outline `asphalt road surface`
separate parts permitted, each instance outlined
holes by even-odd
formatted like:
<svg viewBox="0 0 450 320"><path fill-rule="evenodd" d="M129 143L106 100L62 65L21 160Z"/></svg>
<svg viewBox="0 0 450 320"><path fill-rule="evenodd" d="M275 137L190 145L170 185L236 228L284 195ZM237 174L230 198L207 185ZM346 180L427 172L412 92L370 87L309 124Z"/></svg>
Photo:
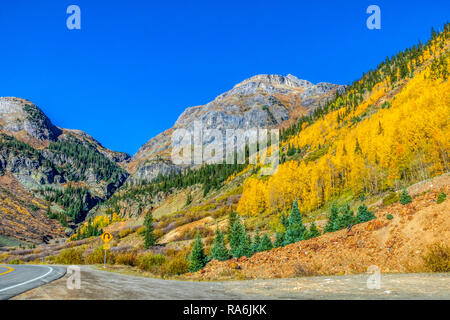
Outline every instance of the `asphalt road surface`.
<svg viewBox="0 0 450 320"><path fill-rule="evenodd" d="M368 289L367 284L368 274L336 276L324 276L289 279L281 279L234 281L200 282L167 280L147 278L107 272L88 266L81 266L80 287L70 289L66 286L70 275L14 297L13 299L27 299L98 300L104 300L117 299L121 300L138 299L186 299L190 300L205 299L258 299L405 299L450 299L450 273L394 274L381 274L381 284L379 289Z"/></svg>
<svg viewBox="0 0 450 320"><path fill-rule="evenodd" d="M66 272L66 268L53 266L29 265L0 265L0 300L5 300L27 291L38 287L60 278L64 276Z"/></svg>

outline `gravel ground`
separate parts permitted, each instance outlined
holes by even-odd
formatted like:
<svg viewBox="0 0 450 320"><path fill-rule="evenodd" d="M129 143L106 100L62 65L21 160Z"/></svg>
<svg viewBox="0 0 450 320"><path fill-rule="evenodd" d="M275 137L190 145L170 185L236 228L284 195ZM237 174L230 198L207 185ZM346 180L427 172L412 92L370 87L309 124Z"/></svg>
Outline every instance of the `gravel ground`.
<svg viewBox="0 0 450 320"><path fill-rule="evenodd" d="M200 282L165 280L125 275L97 270L83 265L81 269L81 288L69 290L67 286L68 275L58 280L15 297L12 299L87 299L91 300L104 299L190 299L194 300L209 299L350 299L441 299L450 300L450 274L382 274L380 289L367 289L368 274L340 276L327 276L290 279L280 279L213 282Z"/></svg>

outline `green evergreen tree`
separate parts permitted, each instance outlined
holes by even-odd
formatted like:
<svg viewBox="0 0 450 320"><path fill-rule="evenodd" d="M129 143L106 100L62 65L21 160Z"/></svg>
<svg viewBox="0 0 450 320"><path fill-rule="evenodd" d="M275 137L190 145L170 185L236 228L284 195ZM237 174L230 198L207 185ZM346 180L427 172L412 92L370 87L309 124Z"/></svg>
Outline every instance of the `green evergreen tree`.
<svg viewBox="0 0 450 320"><path fill-rule="evenodd" d="M294 201L293 203L291 212L288 219L288 224L285 235L284 241L284 245L286 245L297 242L303 239L303 235L306 230L305 226L303 224L302 217L298 207L297 201Z"/></svg>
<svg viewBox="0 0 450 320"><path fill-rule="evenodd" d="M251 247L252 254L253 254L259 251L259 249L261 242L261 238L259 234L259 229L257 228L254 235Z"/></svg>
<svg viewBox="0 0 450 320"><path fill-rule="evenodd" d="M192 203L192 199L193 201L191 193L189 191L186 201L186 206L187 206Z"/></svg>
<svg viewBox="0 0 450 320"><path fill-rule="evenodd" d="M373 212L369 211L367 207L368 206L362 205L358 207L357 217L356 215L357 220L359 223L363 223L374 219L376 218Z"/></svg>
<svg viewBox="0 0 450 320"><path fill-rule="evenodd" d="M284 246L285 233L283 232L278 232L277 230L276 235L276 237L273 246L276 248Z"/></svg>
<svg viewBox="0 0 450 320"><path fill-rule="evenodd" d="M284 212L283 212L280 218L280 222L283 227L284 227L284 231L286 231L288 226L288 218Z"/></svg>
<svg viewBox="0 0 450 320"><path fill-rule="evenodd" d="M145 230L143 234L144 236L144 245L146 249L147 249L155 245L156 240L153 231L154 231L153 222L153 217L151 211L149 211L146 215L144 219L144 224Z"/></svg>
<svg viewBox="0 0 450 320"><path fill-rule="evenodd" d="M204 252L203 244L201 238L200 233L197 232L192 249L189 260L190 260L189 271L190 272L196 272L200 270L205 266L207 262L207 258Z"/></svg>
<svg viewBox="0 0 450 320"><path fill-rule="evenodd" d="M260 242L260 244L258 248L258 252L269 250L271 250L273 247L272 242L269 236L265 233L262 238Z"/></svg>
<svg viewBox="0 0 450 320"><path fill-rule="evenodd" d="M232 230L234 226L236 221L237 221L238 217L237 213L232 210L229 212L228 219L227 234L227 238L228 242L230 242L231 234L232 234Z"/></svg>
<svg viewBox="0 0 450 320"><path fill-rule="evenodd" d="M346 228L353 224L358 223L355 216L354 215L353 211L351 211L350 206L349 204L346 204L341 207L339 216L338 217L333 226L334 231L340 230L344 228Z"/></svg>
<svg viewBox="0 0 450 320"><path fill-rule="evenodd" d="M242 235L241 246L240 244L239 251L239 257L240 257L244 256L249 258L250 257L253 255L251 238L250 237L245 231L245 227L244 229L244 233Z"/></svg>
<svg viewBox="0 0 450 320"><path fill-rule="evenodd" d="M331 232L335 231L334 226L335 223L338 217L339 210L338 206L334 203L333 203L330 210L330 215L327 222L326 226L324 230L324 233Z"/></svg>
<svg viewBox="0 0 450 320"><path fill-rule="evenodd" d="M400 196L399 200L402 205L405 205L412 202L412 198L411 197L407 191L406 188L404 188Z"/></svg>
<svg viewBox="0 0 450 320"><path fill-rule="evenodd" d="M310 226L310 227L309 231L305 232L304 238L305 240L308 239L314 238L320 236L320 233L316 226L314 222L312 222Z"/></svg>
<svg viewBox="0 0 450 320"><path fill-rule="evenodd" d="M233 257L241 257L242 255L241 244L242 246L242 241L245 237L245 229L243 225L241 224L239 220L236 220L230 234L229 241L230 246Z"/></svg>
<svg viewBox="0 0 450 320"><path fill-rule="evenodd" d="M214 240L211 249L210 255L210 259L215 259L221 261L222 261L226 260L230 258L230 254L227 248L226 249L224 235L217 227Z"/></svg>

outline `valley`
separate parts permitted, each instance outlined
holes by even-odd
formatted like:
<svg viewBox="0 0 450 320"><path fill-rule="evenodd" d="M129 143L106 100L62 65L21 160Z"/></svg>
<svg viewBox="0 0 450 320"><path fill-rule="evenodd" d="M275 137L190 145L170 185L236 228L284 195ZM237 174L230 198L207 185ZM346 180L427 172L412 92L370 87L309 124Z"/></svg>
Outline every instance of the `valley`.
<svg viewBox="0 0 450 320"><path fill-rule="evenodd" d="M436 296L424 282L449 284L447 274L450 269L450 199L450 122L450 25L446 24L441 32L433 34L426 44L418 43L390 57L347 86L322 82L315 84L291 75L256 75L239 83L207 104L187 108L171 128L150 139L133 156L107 149L85 132L57 127L32 101L14 97L0 97L0 263L11 265L82 265L94 292L67 293L62 288L63 278L17 298L45 298L57 294L68 299L87 298L97 299L101 281L110 276L96 269L106 260L108 271L115 272L109 288L128 285L137 287L135 295L146 299L186 298L183 290L211 290L216 298L264 298L264 290L255 288L269 286L273 298L323 298L324 284L331 275L336 285L327 297L340 299L360 295L367 298L403 298L411 295L408 286L414 283L423 290L414 297L448 297L448 289ZM192 130L196 120L202 122L204 128L217 130L258 128L278 129L280 133L280 166L272 176L261 175L266 163L249 164L250 151L245 147L245 164L174 164L171 157L173 146L171 136L176 129ZM376 266L387 280L391 296L362 289L363 274L372 266ZM105 255L100 235L106 230L114 236ZM200 149L207 149L214 140L205 134ZM163 291L166 281L174 281L172 291ZM140 281L158 289L153 296ZM247 289L244 280L252 281L254 287ZM126 291L107 298L122 298ZM210 285L196 282L218 280ZM296 286L306 289L296 294ZM210 295L199 293L199 300Z"/></svg>

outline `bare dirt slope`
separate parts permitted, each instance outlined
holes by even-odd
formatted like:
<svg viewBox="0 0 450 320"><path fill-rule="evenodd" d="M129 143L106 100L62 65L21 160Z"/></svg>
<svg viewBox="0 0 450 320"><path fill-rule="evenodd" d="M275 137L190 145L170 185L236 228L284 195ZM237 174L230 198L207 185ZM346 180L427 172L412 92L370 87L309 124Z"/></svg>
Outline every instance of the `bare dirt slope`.
<svg viewBox="0 0 450 320"><path fill-rule="evenodd" d="M0 177L0 235L25 241L40 242L47 241L51 239L64 236L64 228L54 220L50 220L46 215L46 205L43 200L34 197L32 193L23 188L22 186L12 174L8 173Z"/></svg>
<svg viewBox="0 0 450 320"><path fill-rule="evenodd" d="M202 270L187 277L194 279L215 279L240 278L248 279L255 278L277 278L294 277L304 275L336 275L364 273L370 265L377 265L382 272L418 272L429 271L424 266L422 257L429 245L438 242L450 245L450 198L440 204L436 203L437 194L444 189L448 195L450 191L450 176L447 174L434 179L411 187L410 192L413 196L413 202L404 206L398 203L375 211L376 219L369 222L354 226L350 232L342 230L280 248L256 254L250 258L232 259L224 262L212 261ZM385 217L389 212L394 217L391 221Z"/></svg>

